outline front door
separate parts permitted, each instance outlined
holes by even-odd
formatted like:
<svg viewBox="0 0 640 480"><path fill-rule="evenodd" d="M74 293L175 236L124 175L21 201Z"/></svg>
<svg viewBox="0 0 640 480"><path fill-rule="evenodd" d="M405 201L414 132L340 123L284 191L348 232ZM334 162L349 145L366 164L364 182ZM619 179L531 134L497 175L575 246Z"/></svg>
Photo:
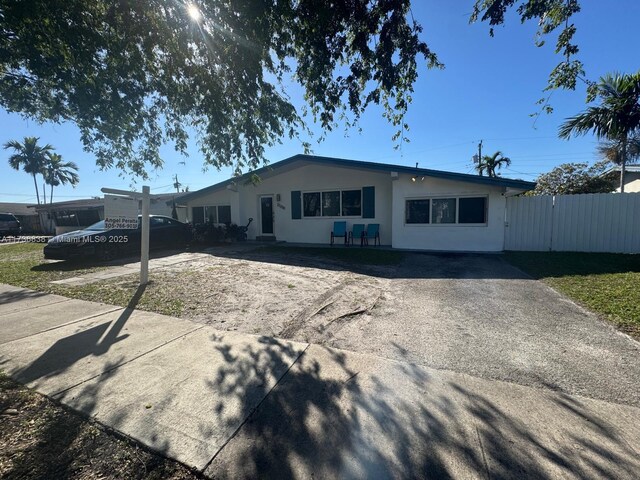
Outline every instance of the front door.
<svg viewBox="0 0 640 480"><path fill-rule="evenodd" d="M274 235L274 223L273 200L273 196L261 196L260 199L261 223L261 231L263 235Z"/></svg>

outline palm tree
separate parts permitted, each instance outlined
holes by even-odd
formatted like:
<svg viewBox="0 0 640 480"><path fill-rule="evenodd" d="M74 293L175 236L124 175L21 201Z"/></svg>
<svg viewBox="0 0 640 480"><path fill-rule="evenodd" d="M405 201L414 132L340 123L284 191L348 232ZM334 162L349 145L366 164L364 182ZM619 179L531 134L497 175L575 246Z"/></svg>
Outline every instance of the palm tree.
<svg viewBox="0 0 640 480"><path fill-rule="evenodd" d="M50 153L47 158L47 162L43 173L46 184L50 185L50 203L52 203L53 193L53 188L56 186L69 184L73 186L77 185L79 181L79 177L77 173L78 167L74 162L63 162L60 154Z"/></svg>
<svg viewBox="0 0 640 480"><path fill-rule="evenodd" d="M640 72L633 74L610 74L600 78L599 82L594 86L595 98L600 98L600 105L589 107L584 112L569 118L560 126L559 137L568 139L573 135L583 135L589 132L593 132L599 140L611 141L617 150L615 156L619 161L621 166L620 183L620 191L624 193L624 180L626 164L630 157L632 139L640 133Z"/></svg>
<svg viewBox="0 0 640 480"><path fill-rule="evenodd" d="M489 177L496 177L496 169L500 169L504 165L508 166L511 165L511 159L503 155L501 151L496 151L492 156L486 155L482 157L482 158L475 167L481 177L486 172Z"/></svg>
<svg viewBox="0 0 640 480"><path fill-rule="evenodd" d="M40 204L40 199L36 176L43 173L44 166L47 160L47 154L53 150L52 146L48 144L41 146L37 144L39 137L25 137L23 143L16 140L12 140L4 144L4 149L8 149L12 148L14 152L9 158L9 165L16 170L24 169L23 171L33 176L37 199L38 204Z"/></svg>
<svg viewBox="0 0 640 480"><path fill-rule="evenodd" d="M600 156L604 159L618 165L622 164L623 147L622 142L615 140L604 140L599 143L597 150ZM630 137L626 143L626 162L631 162L640 159L640 132Z"/></svg>

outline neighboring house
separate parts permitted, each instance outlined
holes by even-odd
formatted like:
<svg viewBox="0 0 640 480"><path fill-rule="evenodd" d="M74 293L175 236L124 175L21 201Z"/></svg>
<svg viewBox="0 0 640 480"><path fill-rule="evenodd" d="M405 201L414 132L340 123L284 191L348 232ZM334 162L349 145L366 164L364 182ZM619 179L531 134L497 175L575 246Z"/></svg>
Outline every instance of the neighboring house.
<svg viewBox="0 0 640 480"><path fill-rule="evenodd" d="M38 213L31 207L31 204L17 203L0 203L0 213L10 213L14 215L20 223L23 234L38 234L42 232Z"/></svg>
<svg viewBox="0 0 640 480"><path fill-rule="evenodd" d="M206 188L183 195L179 203L187 208L188 219L195 224L205 222L247 224L249 217L254 219L247 233L250 239L274 239L295 243L328 243L334 220L346 220L349 231L354 223L379 223L381 243L395 248L458 251L502 251L504 246L506 196L518 194L534 188L535 184L530 182L376 163L303 155L297 155L255 171L262 181L254 185L248 175L228 180Z"/></svg>
<svg viewBox="0 0 640 480"><path fill-rule="evenodd" d="M59 202L43 205L31 205L39 215L41 224L45 233L58 235L62 233L85 228L99 221L104 219L104 198L93 198ZM172 216L172 200L180 198L185 193L175 193L151 195L149 213L153 215L161 215ZM186 212L177 208L179 220L186 221ZM138 209L141 211L141 201Z"/></svg>
<svg viewBox="0 0 640 480"><path fill-rule="evenodd" d="M44 233L57 235L67 232L85 228L99 221L104 218L104 200L101 198L92 198L58 202L50 204L33 205L33 207L40 217L40 222Z"/></svg>
<svg viewBox="0 0 640 480"><path fill-rule="evenodd" d="M178 221L186 222L187 218L187 209L178 201L185 193L179 193L158 194L152 194L150 200L150 208L149 213L153 215L163 215L171 217L172 216L173 204L175 201L177 217Z"/></svg>
<svg viewBox="0 0 640 480"><path fill-rule="evenodd" d="M640 165L627 165L625 169L625 177L624 181L625 189L625 193L631 193L640 192ZM617 166L604 173L617 172L618 176L620 173L620 168L621 167ZM619 180L618 181L618 186L615 191L620 193Z"/></svg>

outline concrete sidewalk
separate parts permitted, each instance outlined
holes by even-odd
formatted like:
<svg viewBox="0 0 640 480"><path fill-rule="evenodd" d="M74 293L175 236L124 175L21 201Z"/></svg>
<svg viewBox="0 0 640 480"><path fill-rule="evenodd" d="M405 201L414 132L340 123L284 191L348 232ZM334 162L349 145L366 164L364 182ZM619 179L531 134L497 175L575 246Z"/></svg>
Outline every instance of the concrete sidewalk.
<svg viewBox="0 0 640 480"><path fill-rule="evenodd" d="M419 365L279 339L219 331L192 322L151 313L76 300L0 285L0 367L14 378L167 455L216 478L328 478L638 478L640 471L640 409L633 407L423 367Z"/></svg>

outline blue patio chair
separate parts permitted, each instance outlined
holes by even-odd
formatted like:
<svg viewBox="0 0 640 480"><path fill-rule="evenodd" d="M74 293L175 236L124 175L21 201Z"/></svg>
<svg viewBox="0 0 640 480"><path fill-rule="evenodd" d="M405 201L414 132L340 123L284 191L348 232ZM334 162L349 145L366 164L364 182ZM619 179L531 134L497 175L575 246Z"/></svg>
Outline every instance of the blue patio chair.
<svg viewBox="0 0 640 480"><path fill-rule="evenodd" d="M354 239L356 239L360 241L360 246L364 245L365 224L353 224L352 229L350 233L350 244L353 245L354 243Z"/></svg>
<svg viewBox="0 0 640 480"><path fill-rule="evenodd" d="M379 230L380 224L367 224L367 227L363 237L364 243L365 245L369 245L369 239L373 239L374 245L380 245L380 237Z"/></svg>
<svg viewBox="0 0 640 480"><path fill-rule="evenodd" d="M344 237L344 242L347 246L347 238L346 221L334 221L333 231L332 229L331 234L330 244L333 245L335 240L335 238Z"/></svg>

